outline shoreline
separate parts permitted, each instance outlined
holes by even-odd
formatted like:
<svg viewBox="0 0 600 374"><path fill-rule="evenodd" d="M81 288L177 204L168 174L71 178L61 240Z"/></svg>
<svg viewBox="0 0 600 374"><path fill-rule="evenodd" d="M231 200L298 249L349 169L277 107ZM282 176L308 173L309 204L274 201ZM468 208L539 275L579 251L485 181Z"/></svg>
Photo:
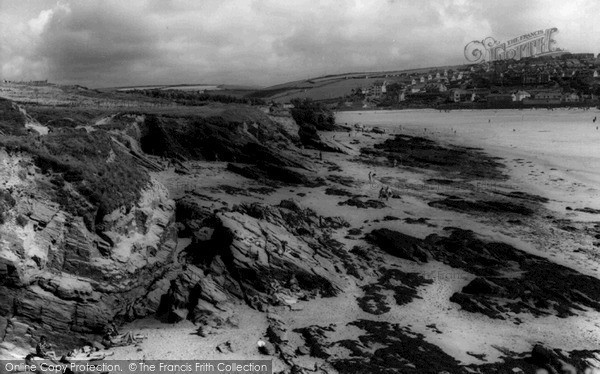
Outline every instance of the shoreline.
<svg viewBox="0 0 600 374"><path fill-rule="evenodd" d="M546 181L531 178L511 160L522 158L527 158L539 167L538 176L565 173L565 176L557 175L553 179L573 180L597 191L592 193L580 191L579 196L574 196L581 204L600 210L600 190L595 186L600 186L600 152L595 151L593 144L585 151L575 150L576 155L566 156L571 149L558 148L562 153L553 154L557 149L545 149L544 145L535 145L535 135L531 129L527 135L527 143L518 146L522 132L518 126L521 113L508 109L503 112L506 116L501 118L497 116L490 117L491 124L486 124L487 116L481 116L481 110L468 111L472 116L467 124L462 126L456 122L432 124L428 124L424 121L412 122L413 118L406 119L398 118L398 125L393 125L388 122L375 124L377 119L371 120L364 116L367 112L363 112L357 122L387 129L391 132L396 131L399 125L402 130L416 136L422 136L442 143L482 148L491 155L502 158L509 169L516 172L510 176L542 195L548 195L552 198L564 197L561 184L556 184L557 190L544 188ZM595 131L595 125L591 123L578 123L587 129L595 144L600 144L600 131ZM549 125L542 122L548 118L548 112L540 118L534 118L535 122L526 123L527 126L539 126L539 130L549 129ZM505 128L494 133L495 122L508 119L512 122L499 125ZM576 115L579 122L586 119L593 114L582 111ZM439 121L450 117L445 114L431 117L433 121ZM501 134L506 134L510 141L495 142L501 138ZM416 113L440 114L434 110L417 111ZM402 111L390 111L389 114L402 114ZM346 117L340 117L339 122L349 121ZM593 217L582 215L581 219L593 219ZM492 135L486 134L491 125ZM560 130L553 126L550 131ZM456 130L458 134L452 133L450 129ZM429 132L421 132L425 127ZM515 127L514 134L509 130ZM375 114L388 114L381 112L375 112ZM576 112L566 111L570 115ZM588 164L583 166L582 160ZM580 173L579 177L572 173ZM578 202L574 199L570 204ZM407 125L401 121L408 121ZM556 135L560 140L560 133ZM554 142L550 143L560 145Z"/></svg>

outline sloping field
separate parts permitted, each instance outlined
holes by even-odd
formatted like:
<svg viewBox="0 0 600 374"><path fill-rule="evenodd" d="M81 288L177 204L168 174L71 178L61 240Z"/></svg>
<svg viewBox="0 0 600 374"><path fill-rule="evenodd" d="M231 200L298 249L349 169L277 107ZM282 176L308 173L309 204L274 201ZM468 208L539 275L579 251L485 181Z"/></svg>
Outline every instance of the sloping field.
<svg viewBox="0 0 600 374"><path fill-rule="evenodd" d="M294 81L268 87L251 94L252 97L257 97L278 102L288 102L293 99L298 98L309 98L315 100L324 100L341 97L349 94L352 89L360 87L366 87L377 81L381 81L385 80L389 83L408 80L407 75L414 74L425 74L432 70L441 71L445 69L454 69L458 66L443 66L441 67L432 67L416 69L381 72L359 72L318 77L306 80Z"/></svg>

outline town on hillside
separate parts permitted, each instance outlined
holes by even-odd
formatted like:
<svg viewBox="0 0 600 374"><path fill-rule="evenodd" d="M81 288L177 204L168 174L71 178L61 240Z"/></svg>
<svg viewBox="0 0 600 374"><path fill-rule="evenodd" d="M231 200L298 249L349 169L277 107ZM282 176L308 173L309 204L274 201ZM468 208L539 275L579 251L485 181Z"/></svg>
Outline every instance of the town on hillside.
<svg viewBox="0 0 600 374"><path fill-rule="evenodd" d="M377 80L368 86L353 88L342 98L328 100L330 105L338 110L381 107L388 108L419 107L454 108L515 108L541 106L549 107L558 106L598 106L600 95L600 54L584 53L573 54L565 53L558 56L496 61L450 68L432 68L425 72L400 73L379 75ZM348 79L358 79L358 77L348 77Z"/></svg>

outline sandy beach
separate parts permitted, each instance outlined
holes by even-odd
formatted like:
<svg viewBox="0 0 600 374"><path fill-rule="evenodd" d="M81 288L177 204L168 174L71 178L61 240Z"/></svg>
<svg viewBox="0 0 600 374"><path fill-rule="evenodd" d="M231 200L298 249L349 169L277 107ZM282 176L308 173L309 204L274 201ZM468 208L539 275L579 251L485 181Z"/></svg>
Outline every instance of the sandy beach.
<svg viewBox="0 0 600 374"><path fill-rule="evenodd" d="M178 176L171 170L155 175L168 187L175 199L185 191L211 191L214 201L207 203L214 207L253 202L276 204L291 197L301 206L312 209L319 215L344 217L352 228L359 228L363 232L387 228L422 238L433 233L442 234L447 226L472 230L485 240L499 241L594 277L600 277L599 261L593 239L585 231L598 219L599 215L575 210L581 208L599 209L600 153L595 145L600 142L600 134L591 123L592 111L458 111L447 113L426 110L390 112L345 112L336 114L338 123L352 125L359 123L384 129L386 134L334 132L322 134L345 149L346 153L327 153L321 161L318 151L301 151L313 160L313 166L319 176L343 175L353 182L339 187L374 200L381 186L390 185L400 192L400 198L389 200L382 209L362 209L337 203L347 198L326 193L325 187L282 187L268 194L231 194L219 187L225 185L241 188L259 187L259 184L228 172L225 163L194 164L188 176ZM336 327L326 336L330 342L358 338L362 331L347 324L357 320L366 319L407 326L427 342L435 345L464 365L501 362L508 351L527 352L537 342L566 351L596 348L600 342L600 312L590 309L567 318L516 313L514 319L496 320L482 314L468 312L449 299L474 279L474 275L436 261L419 264L379 252L380 261L389 267L422 274L432 279L432 283L418 287L418 298L404 305L390 305L389 312L379 315L364 312L355 301L364 294L363 287L377 280L377 271L373 268L362 280L346 277L343 292L338 296L297 302L293 306L269 307L270 312L278 315L288 327L288 343L293 347L303 346L303 339L294 330L310 325ZM148 335L148 339L136 347L116 348L114 358L131 359L162 359L257 358L256 341L263 337L268 323L267 316L239 304L241 318L237 327L216 330L214 335L200 337L195 334L197 327L186 322L170 326L150 319L129 324L125 328ZM486 153L498 158L509 178L503 181L471 181L456 187L437 188L426 181L440 174L411 167L392 167L359 159L362 147L371 147L398 133L424 137L440 143L482 148ZM432 207L428 202L442 195L484 196L503 191L520 191L549 199L534 216L519 224L509 223L503 215L477 215ZM330 360L299 355L295 363L309 369L331 360L348 357L349 350L339 347L330 349ZM335 230L331 235L348 249L365 244L364 237L347 235L346 230ZM235 350L231 353L221 353L215 347L228 341ZM558 227L567 223L580 229L574 232L563 231ZM406 224L418 218L424 218L420 224ZM369 173L376 174L375 180L369 183ZM274 367L282 367L277 358Z"/></svg>

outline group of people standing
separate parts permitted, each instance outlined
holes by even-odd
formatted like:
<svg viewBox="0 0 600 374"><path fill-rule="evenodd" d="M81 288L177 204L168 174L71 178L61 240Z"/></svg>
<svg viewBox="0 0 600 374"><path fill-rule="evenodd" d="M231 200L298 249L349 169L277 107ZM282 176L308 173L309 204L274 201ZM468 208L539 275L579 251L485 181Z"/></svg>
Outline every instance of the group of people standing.
<svg viewBox="0 0 600 374"><path fill-rule="evenodd" d="M387 201L393 194L391 189L390 186L386 185L387 186L382 186L379 191L379 195L378 198L383 200L384 199ZM370 171L368 175L369 181L369 182L372 186L375 180L375 176L376 174Z"/></svg>
<svg viewBox="0 0 600 374"><path fill-rule="evenodd" d="M386 187L381 187L381 188L379 192L379 199L385 199L387 202L392 195L392 193L391 188L388 186L384 186Z"/></svg>

